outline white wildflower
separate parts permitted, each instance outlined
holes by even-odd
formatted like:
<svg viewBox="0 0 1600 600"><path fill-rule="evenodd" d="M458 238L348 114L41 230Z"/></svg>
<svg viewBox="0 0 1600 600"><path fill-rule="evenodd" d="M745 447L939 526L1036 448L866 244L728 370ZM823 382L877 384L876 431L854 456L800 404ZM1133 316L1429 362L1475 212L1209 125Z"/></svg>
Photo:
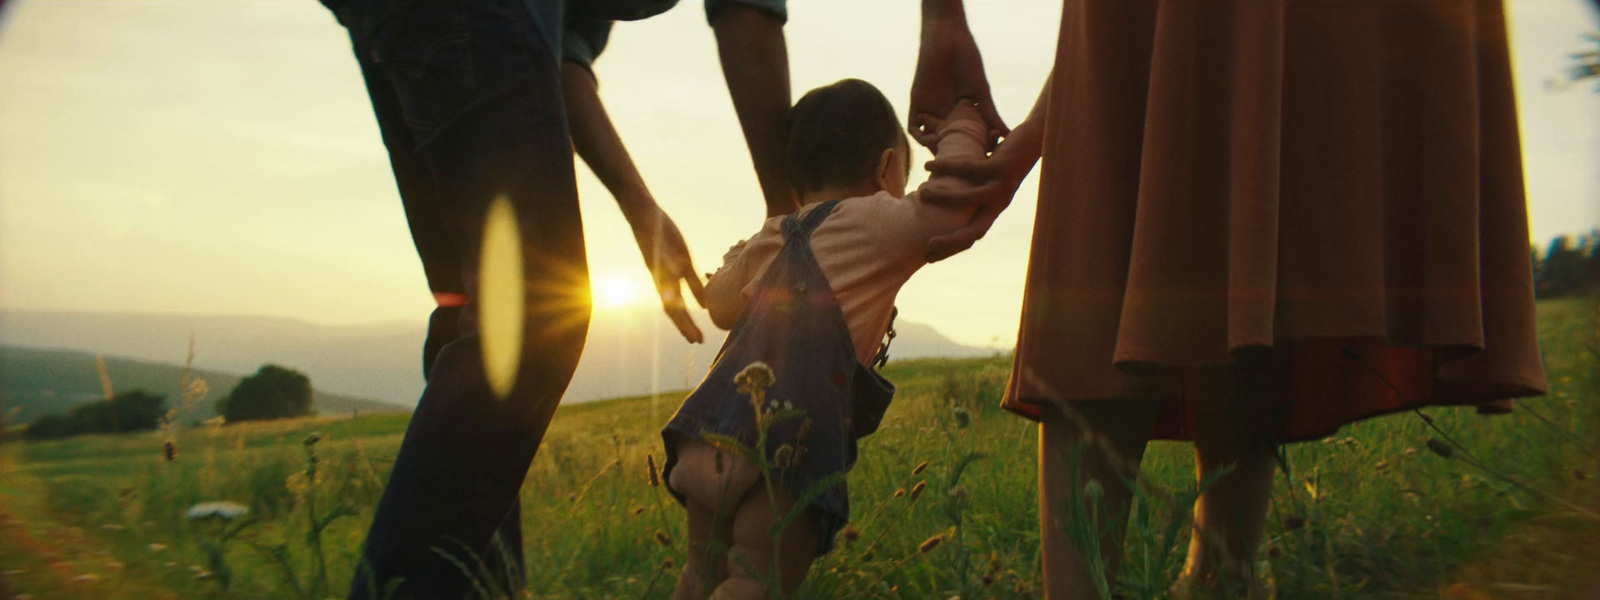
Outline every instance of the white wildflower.
<svg viewBox="0 0 1600 600"><path fill-rule="evenodd" d="M195 520L215 517L227 520L232 520L248 513L249 508L241 504L227 501L216 501L212 502L204 502L196 504L189 509L186 514L186 519Z"/></svg>

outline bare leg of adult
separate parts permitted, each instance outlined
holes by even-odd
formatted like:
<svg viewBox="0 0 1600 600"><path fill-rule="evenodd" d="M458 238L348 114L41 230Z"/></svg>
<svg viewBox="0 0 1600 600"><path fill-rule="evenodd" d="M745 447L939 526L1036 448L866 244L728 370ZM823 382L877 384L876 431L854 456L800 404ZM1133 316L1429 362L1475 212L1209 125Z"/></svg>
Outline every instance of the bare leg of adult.
<svg viewBox="0 0 1600 600"><path fill-rule="evenodd" d="M732 533L734 544L728 555L728 578L712 593L711 600L764 600L769 598L768 585L774 562L774 544L769 532L778 515L785 513L794 506L795 499L781 490L775 507L764 486L758 484L755 490L744 499L734 516ZM808 509L784 529L778 548L779 582L786 596L792 595L809 571L821 541L814 509Z"/></svg>
<svg viewBox="0 0 1600 600"><path fill-rule="evenodd" d="M1108 586L1115 582L1129 506L1133 496L1125 480L1135 477L1154 424L1158 400L1154 398L1124 398L1108 400L1073 402L1070 415L1055 407L1046 407L1040 423L1040 512L1045 592L1047 600L1070 600L1100 598L1097 580L1102 573ZM1095 506L1095 523L1074 522L1078 507ZM1073 531L1098 533L1097 548L1086 548ZM1098 499L1085 491L1089 481L1098 482Z"/></svg>
<svg viewBox="0 0 1600 600"><path fill-rule="evenodd" d="M1265 528L1274 473L1275 436L1278 425L1271 399L1276 390L1271 375L1276 372L1266 351L1248 353L1231 367L1192 372L1184 380L1199 405L1191 413L1196 449L1198 478L1202 481L1216 478L1202 493L1194 509L1195 523L1186 565L1175 589L1181 596L1199 587L1217 592L1255 594L1254 560Z"/></svg>

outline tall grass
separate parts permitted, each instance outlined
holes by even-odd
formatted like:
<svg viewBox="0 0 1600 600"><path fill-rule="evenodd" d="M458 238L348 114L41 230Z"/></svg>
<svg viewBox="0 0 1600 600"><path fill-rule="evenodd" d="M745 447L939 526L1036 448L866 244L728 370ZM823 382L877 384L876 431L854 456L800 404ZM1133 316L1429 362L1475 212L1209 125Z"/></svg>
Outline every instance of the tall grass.
<svg viewBox="0 0 1600 600"><path fill-rule="evenodd" d="M1468 571L1504 546L1543 526L1600 537L1600 526L1543 495L1588 508L1599 495L1600 360L1584 346L1598 347L1592 304L1572 300L1542 304L1539 327L1553 391L1509 416L1488 418L1457 409L1429 409L1433 427L1415 415L1397 415L1356 424L1325 441L1296 444L1286 450L1293 478L1278 475L1259 575L1282 599L1445 598L1466 581L1489 587ZM15 474L42 483L51 517L85 530L131 571L144 574L186 597L298 598L281 569L256 548L285 546L301 582L327 579L326 592L336 595L355 573L360 544L407 420L403 414L341 420L313 419L181 430L182 449L175 461L162 459L162 435L97 436L27 444ZM996 408L1010 370L1008 356L985 359L901 361L886 369L901 391L878 433L862 441L860 461L849 479L854 520L832 553L820 559L795 598L1035 598L1040 597L1036 427ZM530 471L521 497L530 582L526 598L668 598L672 566L684 561L683 510L659 487L649 485L648 454L660 455L660 431L681 395L660 402L644 397L562 407ZM1132 509L1115 598L1161 598L1178 573L1187 546L1189 507L1197 490L1190 446L1156 442L1145 456L1143 474L1154 494L1139 494ZM199 578L191 566L204 566L203 535L182 514L195 503L218 500L245 503L259 521L225 548L232 579L225 593L214 578ZM319 562L307 540L310 497L318 514L347 505L352 517L331 520L317 535L323 556ZM1430 453L1426 442L1437 437L1441 428L1489 469ZM304 438L320 430L315 477L307 482ZM1530 566L1523 584L1558 590L1557 576Z"/></svg>

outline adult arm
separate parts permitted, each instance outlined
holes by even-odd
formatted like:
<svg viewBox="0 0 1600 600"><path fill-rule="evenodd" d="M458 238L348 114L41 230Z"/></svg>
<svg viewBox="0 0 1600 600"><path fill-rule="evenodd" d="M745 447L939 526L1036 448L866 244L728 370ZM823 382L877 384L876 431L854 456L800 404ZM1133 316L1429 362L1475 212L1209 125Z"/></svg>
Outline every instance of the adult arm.
<svg viewBox="0 0 1600 600"><path fill-rule="evenodd" d="M791 103L788 61L782 16L745 2L725 1L708 6L708 16L716 37L722 70L747 144L766 203L768 217L790 214L799 208L790 193L790 187L783 163L784 122Z"/></svg>
<svg viewBox="0 0 1600 600"><path fill-rule="evenodd" d="M683 237L671 219L659 206L648 189L608 116L598 94L597 83L592 72L578 63L564 60L561 73L563 96L575 150L612 194L631 228L651 274L666 313L686 339L692 343L702 343L703 335L689 313L681 292L681 284L687 281L691 293L704 306L704 292Z"/></svg>
<svg viewBox="0 0 1600 600"><path fill-rule="evenodd" d="M935 187L920 194L924 202L948 206L968 206L976 209L971 221L964 227L929 240L929 262L936 262L967 249L984 236L997 218L1010 204L1017 189L1041 156L1051 77L1047 78L1034 106L1026 119L987 156L940 156L926 165L931 173L930 179L953 176L963 179L968 185Z"/></svg>
<svg viewBox="0 0 1600 600"><path fill-rule="evenodd" d="M1009 133L994 105L979 51L968 27L962 0L923 0L921 14L921 39L918 60L912 85L908 131L919 143L931 149L938 141L936 126L962 99L974 101L989 127L991 140Z"/></svg>

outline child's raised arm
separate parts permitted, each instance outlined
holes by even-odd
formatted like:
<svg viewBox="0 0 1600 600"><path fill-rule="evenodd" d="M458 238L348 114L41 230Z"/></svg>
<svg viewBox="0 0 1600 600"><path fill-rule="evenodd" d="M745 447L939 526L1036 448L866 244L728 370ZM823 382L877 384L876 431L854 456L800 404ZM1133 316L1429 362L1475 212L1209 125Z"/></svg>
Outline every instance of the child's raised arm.
<svg viewBox="0 0 1600 600"><path fill-rule="evenodd" d="M951 112L935 129L938 141L934 151L937 158L982 158L987 152L988 130L978 109L970 103L964 102L955 107ZM967 181L956 175L934 173L918 190L920 196L921 192L970 185ZM955 210L970 219L973 210Z"/></svg>
<svg viewBox="0 0 1600 600"><path fill-rule="evenodd" d="M722 266L710 276L704 288L705 306L709 311L713 324L724 330L730 330L737 321L745 304L744 290L755 278L759 277L765 265L775 256L783 244L779 226L783 217L776 217L767 220L761 231L747 240L737 243L724 254Z"/></svg>

